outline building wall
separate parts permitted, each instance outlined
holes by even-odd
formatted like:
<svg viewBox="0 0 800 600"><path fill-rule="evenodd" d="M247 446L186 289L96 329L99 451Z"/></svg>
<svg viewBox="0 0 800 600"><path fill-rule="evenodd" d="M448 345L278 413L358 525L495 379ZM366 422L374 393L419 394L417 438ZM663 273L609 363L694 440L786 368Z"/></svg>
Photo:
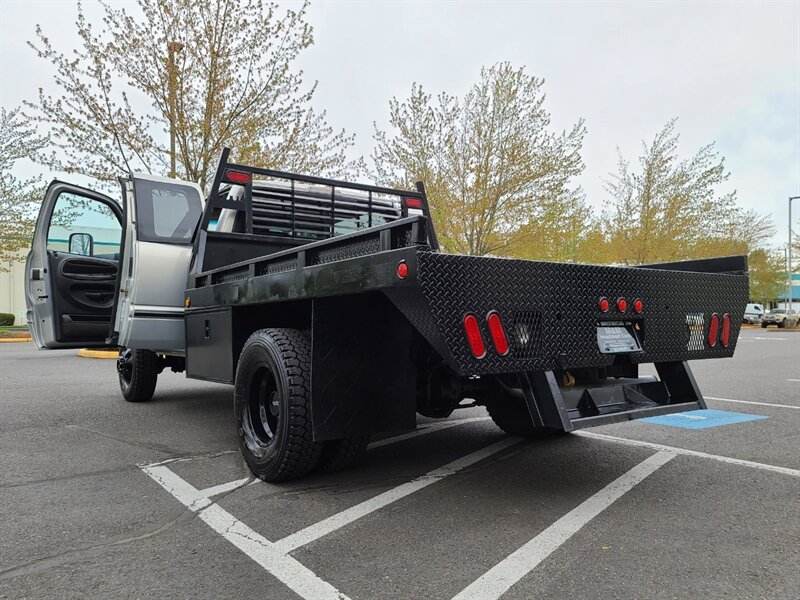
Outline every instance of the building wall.
<svg viewBox="0 0 800 600"><path fill-rule="evenodd" d="M800 312L800 273L793 273L791 279L792 283L790 291L791 295L789 303L787 300L786 295L787 288L784 287L781 295L774 304L773 308L789 308ZM786 281L785 276L784 277L784 281Z"/></svg>
<svg viewBox="0 0 800 600"><path fill-rule="evenodd" d="M0 264L2 271L0 274L0 312L14 314L15 316L15 325L22 325L26 324L26 308L24 292L24 286L25 266L24 261L27 251L21 251L19 254L21 260L10 263L4 263Z"/></svg>

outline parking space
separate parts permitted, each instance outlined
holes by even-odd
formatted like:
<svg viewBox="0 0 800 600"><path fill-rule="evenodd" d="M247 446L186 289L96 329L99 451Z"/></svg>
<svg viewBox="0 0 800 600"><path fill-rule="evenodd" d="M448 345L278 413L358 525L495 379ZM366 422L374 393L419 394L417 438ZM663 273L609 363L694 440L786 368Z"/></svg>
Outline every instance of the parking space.
<svg viewBox="0 0 800 600"><path fill-rule="evenodd" d="M462 410L446 421L421 420L418 430L375 439L363 463L346 472L314 476L279 485L253 481L237 450L229 388L190 381L172 373L161 377L154 401L140 406L120 400L112 361L78 359L73 351L38 353L28 344L0 345L0 504L3 508L0 542L0 598L120 597L156 598L478 598L752 598L797 598L800 583L800 380L800 333L745 330L734 359L693 363L695 375L713 410L734 415L703 413L683 417L692 428L659 421L618 424L533 442L506 437L479 408Z"/></svg>

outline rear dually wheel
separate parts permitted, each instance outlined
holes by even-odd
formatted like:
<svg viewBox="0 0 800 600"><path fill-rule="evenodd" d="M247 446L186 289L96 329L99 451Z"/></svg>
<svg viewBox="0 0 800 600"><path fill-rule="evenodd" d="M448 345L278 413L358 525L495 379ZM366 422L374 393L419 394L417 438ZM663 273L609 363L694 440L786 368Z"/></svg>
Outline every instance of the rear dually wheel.
<svg viewBox="0 0 800 600"><path fill-rule="evenodd" d="M318 464L322 450L322 444L313 440L310 406L310 372L311 362L310 341L300 331L292 329L263 329L253 333L244 344L236 371L234 399L234 412L240 447L247 464L254 474L266 481L278 481L304 476Z"/></svg>

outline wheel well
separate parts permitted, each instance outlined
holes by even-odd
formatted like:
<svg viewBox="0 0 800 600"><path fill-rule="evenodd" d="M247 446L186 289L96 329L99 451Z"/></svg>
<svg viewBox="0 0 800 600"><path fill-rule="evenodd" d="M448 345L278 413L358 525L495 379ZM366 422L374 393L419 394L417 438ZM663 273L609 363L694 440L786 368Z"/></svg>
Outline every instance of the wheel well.
<svg viewBox="0 0 800 600"><path fill-rule="evenodd" d="M312 308L311 299L276 303L236 306L232 308L232 337L233 373L235 373L244 343L253 332L261 329L272 328L289 328L301 330L309 330L311 326Z"/></svg>

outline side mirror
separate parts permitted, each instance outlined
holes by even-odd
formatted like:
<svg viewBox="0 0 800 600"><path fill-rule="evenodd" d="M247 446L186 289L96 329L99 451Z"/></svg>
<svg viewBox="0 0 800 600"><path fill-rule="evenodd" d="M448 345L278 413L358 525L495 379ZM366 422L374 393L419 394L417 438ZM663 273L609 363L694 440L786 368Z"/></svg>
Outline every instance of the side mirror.
<svg viewBox="0 0 800 600"><path fill-rule="evenodd" d="M69 253L84 256L93 256L93 235L86 233L72 233L69 237Z"/></svg>

